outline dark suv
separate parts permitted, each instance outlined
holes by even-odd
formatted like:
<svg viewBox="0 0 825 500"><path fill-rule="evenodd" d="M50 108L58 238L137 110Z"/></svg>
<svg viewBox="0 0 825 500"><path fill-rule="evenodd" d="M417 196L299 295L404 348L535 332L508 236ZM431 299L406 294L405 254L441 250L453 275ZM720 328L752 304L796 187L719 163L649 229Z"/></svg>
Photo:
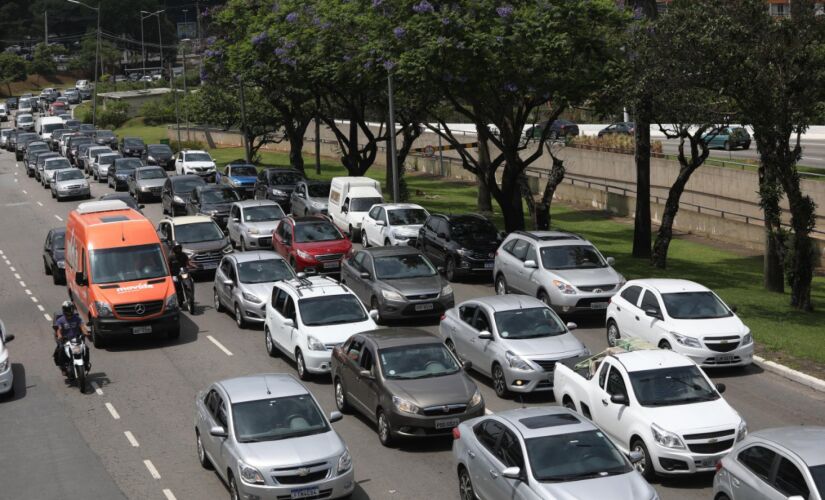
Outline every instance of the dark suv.
<svg viewBox="0 0 825 500"><path fill-rule="evenodd" d="M486 275L491 277L494 266L495 253L502 239L502 235L489 220L479 214L469 214L450 216L439 214L434 214L429 216L419 232L417 246L432 262L445 268L445 275L450 282L467 275Z"/></svg>
<svg viewBox="0 0 825 500"><path fill-rule="evenodd" d="M186 210L188 215L204 215L212 218L222 230L226 231L228 217L231 205L241 199L235 189L227 186L206 184L208 185L197 186L192 192L186 204Z"/></svg>
<svg viewBox="0 0 825 500"><path fill-rule="evenodd" d="M142 138L134 137L125 137L120 140L119 150L124 157L134 157L141 158L144 154L146 146Z"/></svg>
<svg viewBox="0 0 825 500"><path fill-rule="evenodd" d="M117 138L115 134L110 130L96 130L93 135L93 139L96 144L104 146L108 146L114 150L117 146Z"/></svg>
<svg viewBox="0 0 825 500"><path fill-rule="evenodd" d="M144 153L144 162L148 165L157 165L162 167L168 171L174 169L173 153L169 145L163 144L148 144Z"/></svg>
<svg viewBox="0 0 825 500"><path fill-rule="evenodd" d="M259 172L254 191L254 198L258 200L271 200L277 202L281 207L285 213L289 213L291 208L291 195L300 181L306 180L303 174L296 170L291 169L269 168Z"/></svg>

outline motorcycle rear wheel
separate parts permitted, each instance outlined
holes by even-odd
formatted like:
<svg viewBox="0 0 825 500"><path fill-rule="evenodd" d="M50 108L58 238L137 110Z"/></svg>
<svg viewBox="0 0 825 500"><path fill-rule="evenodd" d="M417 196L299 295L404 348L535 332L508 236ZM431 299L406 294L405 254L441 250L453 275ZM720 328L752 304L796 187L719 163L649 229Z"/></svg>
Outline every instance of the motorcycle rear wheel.
<svg viewBox="0 0 825 500"><path fill-rule="evenodd" d="M80 390L81 394L85 394L86 378L86 374L85 367L81 366L73 365L75 372L75 376L79 390Z"/></svg>

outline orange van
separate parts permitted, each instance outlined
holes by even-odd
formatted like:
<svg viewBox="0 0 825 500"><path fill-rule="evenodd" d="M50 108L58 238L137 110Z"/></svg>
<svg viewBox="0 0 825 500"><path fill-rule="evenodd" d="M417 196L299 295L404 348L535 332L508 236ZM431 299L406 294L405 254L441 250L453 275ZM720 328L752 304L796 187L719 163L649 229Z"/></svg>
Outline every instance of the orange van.
<svg viewBox="0 0 825 500"><path fill-rule="evenodd" d="M169 266L152 223L148 219L119 200L108 200L82 203L70 212L66 230L65 270L69 296L90 328L94 344L98 348L103 347L109 337L155 334L164 334L171 338L178 338L180 330L179 310L174 284L169 271Z"/></svg>

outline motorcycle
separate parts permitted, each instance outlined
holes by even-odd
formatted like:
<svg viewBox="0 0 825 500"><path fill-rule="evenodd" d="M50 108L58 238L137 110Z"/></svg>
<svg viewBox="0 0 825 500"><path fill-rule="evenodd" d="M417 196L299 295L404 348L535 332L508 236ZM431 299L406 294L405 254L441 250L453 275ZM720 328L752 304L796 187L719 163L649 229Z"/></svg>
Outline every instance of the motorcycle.
<svg viewBox="0 0 825 500"><path fill-rule="evenodd" d="M178 295L178 301L180 309L186 309L190 314L195 315L195 303L194 280L190 273L185 268L181 268L178 275L175 279L179 285L180 292Z"/></svg>
<svg viewBox="0 0 825 500"><path fill-rule="evenodd" d="M64 366L67 376L70 381L76 381L79 389L81 393L85 393L87 368L86 363L86 357L87 349L83 336L65 341L63 345L65 365Z"/></svg>

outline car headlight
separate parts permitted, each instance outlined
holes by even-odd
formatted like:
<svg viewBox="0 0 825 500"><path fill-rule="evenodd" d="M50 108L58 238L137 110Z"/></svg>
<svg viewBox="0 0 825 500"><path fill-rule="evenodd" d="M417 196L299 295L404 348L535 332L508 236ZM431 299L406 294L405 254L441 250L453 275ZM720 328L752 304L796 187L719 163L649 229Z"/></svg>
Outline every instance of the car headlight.
<svg viewBox="0 0 825 500"><path fill-rule="evenodd" d="M345 450L343 454L339 457L337 467L337 472L339 475L348 472L352 467L352 459L350 454L348 450Z"/></svg>
<svg viewBox="0 0 825 500"><path fill-rule="evenodd" d="M483 401L482 395L478 389L476 389L469 403L469 407L474 407L482 403Z"/></svg>
<svg viewBox="0 0 825 500"><path fill-rule="evenodd" d="M271 194L275 196L286 196L287 193L282 190L274 188L271 189Z"/></svg>
<svg viewBox="0 0 825 500"><path fill-rule="evenodd" d="M393 237L397 239L400 239L405 240L409 239L409 236L406 235L401 233L401 232L394 230L392 232Z"/></svg>
<svg viewBox="0 0 825 500"><path fill-rule="evenodd" d="M259 228L255 227L249 227L248 229L248 233L251 234L259 234L260 232Z"/></svg>
<svg viewBox="0 0 825 500"><path fill-rule="evenodd" d="M676 333L671 331L670 334L675 338L676 342L680 344L688 347L701 348L701 344L697 339Z"/></svg>
<svg viewBox="0 0 825 500"><path fill-rule="evenodd" d="M576 294L575 288L571 285L563 281L557 280L553 280L552 283L561 293L566 294Z"/></svg>
<svg viewBox="0 0 825 500"><path fill-rule="evenodd" d="M505 357L510 367L514 369L525 371L529 371L533 370L529 363L523 358L517 355L511 351L505 351Z"/></svg>
<svg viewBox="0 0 825 500"><path fill-rule="evenodd" d="M465 249L457 249L456 252L459 256L464 257L466 257L470 256L471 252Z"/></svg>
<svg viewBox="0 0 825 500"><path fill-rule="evenodd" d="M0 372L4 372L8 369L9 365L9 359L7 356L7 358L1 361L0 362Z"/></svg>
<svg viewBox="0 0 825 500"><path fill-rule="evenodd" d="M264 478L258 469L245 464L239 461L238 464L240 474L242 481L248 484L265 484Z"/></svg>
<svg viewBox="0 0 825 500"><path fill-rule="evenodd" d="M753 341L752 333L749 330L742 338L741 345L747 345L752 343Z"/></svg>
<svg viewBox="0 0 825 500"><path fill-rule="evenodd" d="M624 286L622 285L626 284L627 280L623 275L619 274L619 287Z"/></svg>
<svg viewBox="0 0 825 500"><path fill-rule="evenodd" d="M174 311L178 309L178 302L176 294L173 293L166 299L165 308L168 311Z"/></svg>
<svg viewBox="0 0 825 500"><path fill-rule="evenodd" d="M154 157L150 156L148 156L147 159L148 162L154 162L156 161Z"/></svg>
<svg viewBox="0 0 825 500"><path fill-rule="evenodd" d="M146 186L141 186L140 189L140 191L145 192L150 190L150 187Z"/></svg>
<svg viewBox="0 0 825 500"><path fill-rule="evenodd" d="M742 420L739 425L738 428L736 440L738 442L742 440L747 436L748 432L748 428L747 424L745 420Z"/></svg>
<svg viewBox="0 0 825 500"><path fill-rule="evenodd" d="M655 424L651 424L651 431L656 442L664 447L674 449L684 449L685 446L680 437L674 433L665 430Z"/></svg>
<svg viewBox="0 0 825 500"><path fill-rule="evenodd" d="M243 292L242 295L244 299L250 302L255 303L257 304L263 302L258 297L252 294L247 292Z"/></svg>
<svg viewBox="0 0 825 500"><path fill-rule="evenodd" d="M61 269L64 269L65 267L65 261L62 260L57 262L57 267Z"/></svg>
<svg viewBox="0 0 825 500"><path fill-rule="evenodd" d="M112 317L113 313L111 308L108 303L100 301L95 301L95 307L99 318L100 317Z"/></svg>
<svg viewBox="0 0 825 500"><path fill-rule="evenodd" d="M310 350L319 351L326 351L326 346L320 341L315 337L310 334L307 338L307 345Z"/></svg>
<svg viewBox="0 0 825 500"><path fill-rule="evenodd" d="M315 257L311 254L303 250L297 248L296 252L299 257L306 260L315 260Z"/></svg>
<svg viewBox="0 0 825 500"><path fill-rule="evenodd" d="M173 201L176 203L183 204L186 202L180 196L176 195L174 195L173 197Z"/></svg>
<svg viewBox="0 0 825 500"><path fill-rule="evenodd" d="M444 296L452 295L454 293L452 288L451 285L447 284L442 287L441 291L441 295Z"/></svg>
<svg viewBox="0 0 825 500"><path fill-rule="evenodd" d="M397 410L405 413L416 414L419 412L419 407L413 403L397 396L393 396L392 401L394 405Z"/></svg>
<svg viewBox="0 0 825 500"><path fill-rule="evenodd" d="M399 293L391 290L382 290L382 296L383 296L385 300L399 301L403 301L404 300L403 296Z"/></svg>

